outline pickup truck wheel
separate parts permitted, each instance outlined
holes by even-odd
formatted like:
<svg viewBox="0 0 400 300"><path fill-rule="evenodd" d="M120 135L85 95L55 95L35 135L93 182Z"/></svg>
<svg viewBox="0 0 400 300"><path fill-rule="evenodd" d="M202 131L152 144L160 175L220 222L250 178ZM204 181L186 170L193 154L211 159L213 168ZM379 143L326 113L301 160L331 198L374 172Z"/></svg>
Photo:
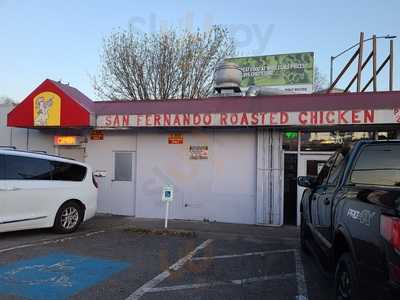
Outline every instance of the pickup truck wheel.
<svg viewBox="0 0 400 300"><path fill-rule="evenodd" d="M335 290L336 298L334 299L341 300L357 300L361 299L360 296L359 282L358 280L354 262L350 254L348 253L343 253L339 259L336 267L335 278Z"/></svg>
<svg viewBox="0 0 400 300"><path fill-rule="evenodd" d="M308 248L306 244L306 240L308 239L309 235L308 231L307 233L306 223L303 214L301 214L300 234L300 240L301 250L306 254L310 254L310 250Z"/></svg>

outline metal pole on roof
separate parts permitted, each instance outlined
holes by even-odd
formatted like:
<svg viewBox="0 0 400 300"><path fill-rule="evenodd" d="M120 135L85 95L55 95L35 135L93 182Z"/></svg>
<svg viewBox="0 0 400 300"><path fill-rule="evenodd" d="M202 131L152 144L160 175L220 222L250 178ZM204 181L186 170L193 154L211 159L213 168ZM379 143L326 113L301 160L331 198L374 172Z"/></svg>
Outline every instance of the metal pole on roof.
<svg viewBox="0 0 400 300"><path fill-rule="evenodd" d="M394 45L393 40L390 40L390 54L389 71L389 91L391 91L393 90L394 72Z"/></svg>
<svg viewBox="0 0 400 300"><path fill-rule="evenodd" d="M360 44L359 42L347 48L341 52L334 56L331 56L330 69L330 86L332 86L333 80L333 64L335 59L346 53L352 49L358 46ZM391 40L397 38L397 37L398 36L394 35L386 34L388 35L376 36L374 37L377 39L389 39ZM362 41L365 42L369 41L373 39L373 37L369 38Z"/></svg>
<svg viewBox="0 0 400 300"><path fill-rule="evenodd" d="M376 92L377 90L377 48L376 35L373 35L373 51L372 49L373 57L372 56L373 61L372 65L373 71L373 91Z"/></svg>
<svg viewBox="0 0 400 300"><path fill-rule="evenodd" d="M360 92L361 90L361 78L362 68L363 52L364 34L364 32L361 32L360 35L359 49L358 58L357 77L357 92Z"/></svg>

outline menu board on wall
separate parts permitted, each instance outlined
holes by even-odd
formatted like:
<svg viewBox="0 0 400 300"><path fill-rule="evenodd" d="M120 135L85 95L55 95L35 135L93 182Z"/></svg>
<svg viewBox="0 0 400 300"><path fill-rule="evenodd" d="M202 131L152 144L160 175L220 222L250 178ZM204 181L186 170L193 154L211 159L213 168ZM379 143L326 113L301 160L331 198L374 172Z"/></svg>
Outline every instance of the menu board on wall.
<svg viewBox="0 0 400 300"><path fill-rule="evenodd" d="M190 149L190 159L208 159L208 146L202 145L198 146L190 146L189 151Z"/></svg>

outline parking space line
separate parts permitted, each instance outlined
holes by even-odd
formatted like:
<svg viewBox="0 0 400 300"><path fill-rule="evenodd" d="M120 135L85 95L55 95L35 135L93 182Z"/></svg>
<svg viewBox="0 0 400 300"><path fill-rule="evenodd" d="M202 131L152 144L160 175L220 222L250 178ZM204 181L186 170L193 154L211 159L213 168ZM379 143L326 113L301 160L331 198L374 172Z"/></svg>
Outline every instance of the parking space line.
<svg viewBox="0 0 400 300"><path fill-rule="evenodd" d="M296 277L298 293L296 299L301 300L307 300L308 298L308 294L306 282L305 277L304 269L302 261L301 256L298 250L295 250L294 253L295 257Z"/></svg>
<svg viewBox="0 0 400 300"><path fill-rule="evenodd" d="M170 271L177 271L182 268L185 263L192 259L195 254L205 248L214 240L208 239L201 244L188 254L184 257L180 259L166 270L147 282L129 296L126 300L135 300L141 298L143 295L169 277L171 273Z"/></svg>
<svg viewBox="0 0 400 300"><path fill-rule="evenodd" d="M105 232L105 230L101 230L101 231L90 232L82 235L76 235L63 238L59 239L47 240L41 240L36 242L19 245L12 247L1 249L0 248L0 253L10 252L16 250L20 249L27 248L44 245L62 243L62 242L76 239L88 237L99 234Z"/></svg>
<svg viewBox="0 0 400 300"><path fill-rule="evenodd" d="M188 289L205 288L209 288L217 286L236 285L240 285L249 284L262 281L277 280L284 280L289 278L296 277L296 273L287 273L287 274L268 276L256 277L243 279L224 281L220 281L209 283L190 284L184 285L180 285L170 286L155 288L148 289L147 292L151 293L171 291L184 290Z"/></svg>
<svg viewBox="0 0 400 300"><path fill-rule="evenodd" d="M253 252L240 254L224 255L215 256L207 257L196 257L192 258L192 261L206 260L223 259L240 257L251 256L262 256L270 254L290 253L292 252L292 253L296 251L295 249L288 249L284 250L277 250L258 252Z"/></svg>

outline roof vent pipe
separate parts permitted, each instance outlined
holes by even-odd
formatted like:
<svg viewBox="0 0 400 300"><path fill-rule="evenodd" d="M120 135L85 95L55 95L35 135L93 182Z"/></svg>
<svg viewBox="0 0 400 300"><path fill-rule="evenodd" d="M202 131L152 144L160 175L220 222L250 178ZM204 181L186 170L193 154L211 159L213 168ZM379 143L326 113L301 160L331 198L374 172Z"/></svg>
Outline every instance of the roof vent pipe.
<svg viewBox="0 0 400 300"><path fill-rule="evenodd" d="M214 89L216 93L221 94L230 94L241 93L240 85L242 78L242 72L240 68L237 64L229 62L224 62L217 66L214 75Z"/></svg>

